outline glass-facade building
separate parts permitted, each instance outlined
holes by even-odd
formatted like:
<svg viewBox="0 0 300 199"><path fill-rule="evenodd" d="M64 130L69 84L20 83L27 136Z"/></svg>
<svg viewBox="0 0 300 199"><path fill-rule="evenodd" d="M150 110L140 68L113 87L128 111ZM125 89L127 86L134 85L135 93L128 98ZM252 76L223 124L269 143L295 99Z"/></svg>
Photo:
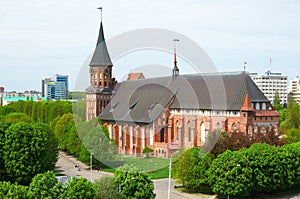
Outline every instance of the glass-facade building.
<svg viewBox="0 0 300 199"><path fill-rule="evenodd" d="M68 88L69 83L68 82L68 76L66 75L60 75L56 74L55 76L50 78L46 78L42 80L42 96L47 98L47 100L66 100L68 96L69 89Z"/></svg>

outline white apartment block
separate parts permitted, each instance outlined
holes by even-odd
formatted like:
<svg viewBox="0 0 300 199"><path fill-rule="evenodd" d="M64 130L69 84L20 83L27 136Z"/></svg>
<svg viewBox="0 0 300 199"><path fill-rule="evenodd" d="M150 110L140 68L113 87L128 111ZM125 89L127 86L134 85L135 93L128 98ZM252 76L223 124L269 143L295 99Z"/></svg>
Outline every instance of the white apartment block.
<svg viewBox="0 0 300 199"><path fill-rule="evenodd" d="M256 84L258 87L270 101L273 105L274 99L274 95L275 97L276 92L278 92L280 100L281 100L280 104L287 104L288 100L287 92L288 86L288 77L283 75L280 73L273 73L269 71L268 71L261 75L256 74L258 73L249 73L249 74L252 79Z"/></svg>
<svg viewBox="0 0 300 199"><path fill-rule="evenodd" d="M294 98L300 105L300 79L297 75L297 77L290 81L289 90L289 97L290 97Z"/></svg>

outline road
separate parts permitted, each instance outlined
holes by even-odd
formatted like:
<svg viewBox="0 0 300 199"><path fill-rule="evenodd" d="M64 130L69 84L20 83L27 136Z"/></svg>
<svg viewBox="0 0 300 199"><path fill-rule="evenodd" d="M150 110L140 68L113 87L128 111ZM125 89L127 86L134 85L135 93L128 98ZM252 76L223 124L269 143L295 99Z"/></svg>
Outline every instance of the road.
<svg viewBox="0 0 300 199"><path fill-rule="evenodd" d="M63 152L60 152L58 162L57 161L55 170L63 174L70 176L80 178L78 177L83 177L93 182L97 179L101 178L103 176L113 176L113 174L111 173L101 171L99 172L95 170L90 171L89 167L75 158ZM166 199L168 196L168 179L161 179L157 180L153 180L155 189L156 197L156 199ZM189 194L181 192L178 191L174 189L174 182L172 179L171 184L171 198L174 199L208 199L208 197L199 197ZM79 164L80 170L80 172L76 167L75 169L75 164Z"/></svg>

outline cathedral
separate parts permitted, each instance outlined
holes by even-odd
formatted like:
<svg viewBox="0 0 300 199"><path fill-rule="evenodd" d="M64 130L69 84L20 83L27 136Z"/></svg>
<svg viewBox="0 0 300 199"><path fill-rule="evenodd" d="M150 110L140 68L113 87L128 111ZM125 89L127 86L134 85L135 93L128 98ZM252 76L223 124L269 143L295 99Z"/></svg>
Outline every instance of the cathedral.
<svg viewBox="0 0 300 199"><path fill-rule="evenodd" d="M195 146L200 147L205 143L207 135L214 130L223 130L229 132L244 132L251 136L262 134L272 131L278 134L280 121L279 114L245 71L239 72L209 73L204 73L185 75L180 75L176 59L176 53L174 53L174 64L171 76L152 78L146 79L142 73L129 74L127 80L119 83L111 76L113 67L105 41L102 22L101 21L97 44L90 65L90 84L86 91L86 120L96 117L101 118L101 123L108 128L110 138L114 139L119 153L124 154L140 156L145 147L152 148L155 157L170 157L176 150Z"/></svg>

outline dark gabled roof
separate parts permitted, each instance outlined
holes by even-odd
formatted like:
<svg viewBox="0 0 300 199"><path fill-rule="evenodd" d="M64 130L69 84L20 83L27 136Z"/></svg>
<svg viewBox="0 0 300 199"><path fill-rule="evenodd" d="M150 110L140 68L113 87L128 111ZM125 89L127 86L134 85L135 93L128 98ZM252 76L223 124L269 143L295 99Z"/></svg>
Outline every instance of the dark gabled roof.
<svg viewBox="0 0 300 199"><path fill-rule="evenodd" d="M268 102L268 100L254 83L247 73L243 72L234 72L232 73L212 73L189 75L183 75L167 77L163 77L140 80L134 80L122 82L111 102L99 116L104 121L132 122L141 123L150 123L155 120L168 103L172 102L169 109L189 109L212 110L234 110L239 111L243 105L247 93L251 102Z"/></svg>
<svg viewBox="0 0 300 199"><path fill-rule="evenodd" d="M89 65L92 66L112 66L112 64L107 48L104 36L103 29L102 20L100 23L100 28L97 43L96 48L94 52L93 56Z"/></svg>

